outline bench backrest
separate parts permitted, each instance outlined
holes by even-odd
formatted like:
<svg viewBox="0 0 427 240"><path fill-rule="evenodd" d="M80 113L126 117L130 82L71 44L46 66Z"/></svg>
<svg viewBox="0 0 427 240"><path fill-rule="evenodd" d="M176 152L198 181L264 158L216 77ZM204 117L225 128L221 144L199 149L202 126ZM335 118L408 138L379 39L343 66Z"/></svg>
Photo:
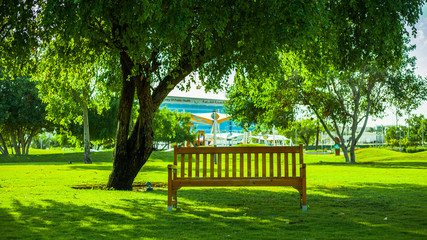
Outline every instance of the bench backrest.
<svg viewBox="0 0 427 240"><path fill-rule="evenodd" d="M272 147L207 147L181 148L175 147L174 152L174 164L178 169L174 173L174 179L185 178L255 178L299 177L300 173L299 169L303 162L303 149L301 144L300 146Z"/></svg>

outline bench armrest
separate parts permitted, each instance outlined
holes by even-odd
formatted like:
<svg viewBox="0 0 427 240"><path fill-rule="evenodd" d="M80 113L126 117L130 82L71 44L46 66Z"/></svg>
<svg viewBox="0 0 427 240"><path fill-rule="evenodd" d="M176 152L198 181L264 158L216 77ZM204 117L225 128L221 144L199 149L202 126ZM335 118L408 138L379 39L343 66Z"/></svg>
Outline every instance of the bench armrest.
<svg viewBox="0 0 427 240"><path fill-rule="evenodd" d="M175 165L168 165L168 169L177 169L179 168Z"/></svg>

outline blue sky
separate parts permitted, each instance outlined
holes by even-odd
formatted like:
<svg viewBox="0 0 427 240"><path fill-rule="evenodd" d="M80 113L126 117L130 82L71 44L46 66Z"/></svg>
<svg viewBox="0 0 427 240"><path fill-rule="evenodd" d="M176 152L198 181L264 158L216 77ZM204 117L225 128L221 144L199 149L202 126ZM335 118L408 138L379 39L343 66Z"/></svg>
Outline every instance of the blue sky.
<svg viewBox="0 0 427 240"><path fill-rule="evenodd" d="M423 14L420 18L419 22L416 24L417 32L417 37L411 39L411 44L416 44L416 49L410 55L417 57L416 73L426 79L427 79L427 3L423 8ZM205 93L204 88L196 89L195 85L189 92L182 92L177 89L173 90L170 95L175 96L191 97L206 98L225 99L225 93L221 92L217 94L211 92ZM396 123L395 109L387 109L385 118L379 119L370 119L367 126L388 125L395 125ZM427 102L424 102L418 109L412 112L412 114L422 114L427 117ZM399 124L405 124L403 121L409 117L406 113L404 116L399 118L398 121ZM230 82L232 82L232 75L230 78Z"/></svg>

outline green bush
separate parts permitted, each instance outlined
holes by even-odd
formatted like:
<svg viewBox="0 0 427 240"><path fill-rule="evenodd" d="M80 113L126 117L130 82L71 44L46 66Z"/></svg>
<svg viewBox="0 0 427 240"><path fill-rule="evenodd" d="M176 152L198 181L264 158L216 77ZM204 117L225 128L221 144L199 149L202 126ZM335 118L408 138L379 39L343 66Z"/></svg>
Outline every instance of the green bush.
<svg viewBox="0 0 427 240"><path fill-rule="evenodd" d="M414 153L418 152L427 151L427 147L408 147L407 149L406 147L406 152L409 153Z"/></svg>
<svg viewBox="0 0 427 240"><path fill-rule="evenodd" d="M388 146L393 147L398 147L399 145L399 140L395 139L390 139L388 142Z"/></svg>

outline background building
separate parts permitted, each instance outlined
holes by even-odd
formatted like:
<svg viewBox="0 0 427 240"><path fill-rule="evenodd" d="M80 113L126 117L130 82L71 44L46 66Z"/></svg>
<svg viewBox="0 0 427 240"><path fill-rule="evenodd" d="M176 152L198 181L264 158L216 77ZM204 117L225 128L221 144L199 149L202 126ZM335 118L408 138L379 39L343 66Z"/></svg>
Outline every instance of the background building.
<svg viewBox="0 0 427 240"><path fill-rule="evenodd" d="M167 107L169 110L188 113L194 114L211 113L215 111L219 113L225 113L223 105L225 100L220 99L200 98L189 97L173 96L168 96L161 105L160 108ZM237 126L231 119L220 124L219 125L219 133L239 133L243 132L243 128ZM201 130L207 133L212 133L212 126L198 123L194 123L195 130Z"/></svg>

